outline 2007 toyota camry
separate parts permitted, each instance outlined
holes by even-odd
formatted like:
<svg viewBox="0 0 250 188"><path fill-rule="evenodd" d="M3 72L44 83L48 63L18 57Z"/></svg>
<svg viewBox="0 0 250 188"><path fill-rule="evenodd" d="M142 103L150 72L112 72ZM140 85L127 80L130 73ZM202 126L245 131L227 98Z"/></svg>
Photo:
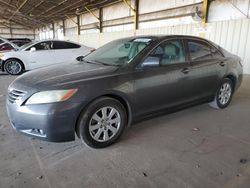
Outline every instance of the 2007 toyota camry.
<svg viewBox="0 0 250 188"><path fill-rule="evenodd" d="M8 116L13 127L19 132L44 140L57 142L66 141L71 141L75 139L75 133L89 146L97 148L108 146L116 141L121 135L125 127L130 125L133 120L161 112L166 110L167 112L191 105L209 102L211 106L222 109L228 106L236 89L240 86L242 79L242 67L240 58L231 54L212 42L197 37L185 36L142 36L116 40L105 45L86 57L74 63L52 66L29 72L19 77L8 88L7 106Z"/></svg>

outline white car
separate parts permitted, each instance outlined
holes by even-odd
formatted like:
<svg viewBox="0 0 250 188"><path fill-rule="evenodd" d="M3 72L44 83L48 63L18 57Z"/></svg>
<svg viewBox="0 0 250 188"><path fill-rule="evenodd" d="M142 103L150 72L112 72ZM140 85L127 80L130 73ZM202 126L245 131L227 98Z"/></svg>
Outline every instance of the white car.
<svg viewBox="0 0 250 188"><path fill-rule="evenodd" d="M53 40L44 40L42 41L29 43L23 46L17 51L13 51L2 53L0 53L1 64L2 70L12 75L17 75L21 73L26 70L31 70L55 64L67 62L75 60L77 58L81 58L91 53L94 49L86 46L71 42L67 41Z"/></svg>

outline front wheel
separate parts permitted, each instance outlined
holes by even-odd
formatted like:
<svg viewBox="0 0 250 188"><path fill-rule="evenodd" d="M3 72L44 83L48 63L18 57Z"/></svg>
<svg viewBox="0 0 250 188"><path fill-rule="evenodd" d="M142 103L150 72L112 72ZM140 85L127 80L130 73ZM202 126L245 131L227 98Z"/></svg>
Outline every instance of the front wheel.
<svg viewBox="0 0 250 188"><path fill-rule="evenodd" d="M112 144L118 140L122 133L125 127L127 122L127 118L126 111L123 105L118 101L112 98L107 97L103 97L98 99L89 105L87 109L80 115L80 119L78 125L78 129L81 140L89 146L95 148L101 148L106 147Z"/></svg>
<svg viewBox="0 0 250 188"><path fill-rule="evenodd" d="M224 78L217 91L214 100L210 103L209 104L210 106L217 109L222 109L227 107L230 103L232 98L233 92L233 84L231 80L227 78Z"/></svg>
<svg viewBox="0 0 250 188"><path fill-rule="evenodd" d="M16 59L10 59L6 61L4 65L4 69L8 74L13 75L18 75L22 73L23 71L23 66L21 61Z"/></svg>

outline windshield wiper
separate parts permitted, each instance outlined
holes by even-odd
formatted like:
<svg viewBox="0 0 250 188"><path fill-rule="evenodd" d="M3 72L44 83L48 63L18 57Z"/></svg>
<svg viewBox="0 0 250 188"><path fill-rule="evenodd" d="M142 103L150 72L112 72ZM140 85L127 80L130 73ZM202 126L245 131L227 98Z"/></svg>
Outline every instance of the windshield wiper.
<svg viewBox="0 0 250 188"><path fill-rule="evenodd" d="M101 64L107 66L120 66L116 64L112 64L104 63L99 61L93 60L95 61L84 60L84 62L94 64Z"/></svg>
<svg viewBox="0 0 250 188"><path fill-rule="evenodd" d="M99 64L97 62L86 60L85 60L82 62L93 64Z"/></svg>

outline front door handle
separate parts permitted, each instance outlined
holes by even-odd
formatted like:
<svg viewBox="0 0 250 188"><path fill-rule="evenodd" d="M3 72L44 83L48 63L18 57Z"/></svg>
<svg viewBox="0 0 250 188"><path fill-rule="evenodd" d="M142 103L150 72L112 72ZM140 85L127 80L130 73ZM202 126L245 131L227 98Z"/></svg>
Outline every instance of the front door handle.
<svg viewBox="0 0 250 188"><path fill-rule="evenodd" d="M227 64L224 62L220 62L219 65L223 67Z"/></svg>
<svg viewBox="0 0 250 188"><path fill-rule="evenodd" d="M185 74L188 74L189 72L189 68L184 68L184 70L183 68L181 72Z"/></svg>

